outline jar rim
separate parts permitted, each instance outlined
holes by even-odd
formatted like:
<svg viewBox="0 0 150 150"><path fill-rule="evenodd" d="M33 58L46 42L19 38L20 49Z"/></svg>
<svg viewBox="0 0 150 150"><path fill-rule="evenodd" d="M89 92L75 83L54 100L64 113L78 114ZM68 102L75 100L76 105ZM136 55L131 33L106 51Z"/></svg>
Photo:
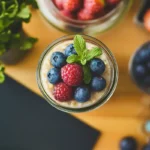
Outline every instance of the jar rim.
<svg viewBox="0 0 150 150"><path fill-rule="evenodd" d="M95 103L89 106L88 106L81 108L71 108L63 106L55 102L52 99L46 92L44 88L41 80L41 76L40 72L42 63L44 58L51 48L55 46L58 43L67 40L71 40L76 35L70 35L64 36L60 38L59 38L51 43L46 49L41 56L39 60L38 67L37 65L36 77L37 83L39 87L40 90L48 103L52 105L54 107L62 111L67 112L77 112L75 113L81 112L85 112L90 111L99 107L103 105L107 102L114 92L116 88L118 81L118 66L115 58L112 53L107 47L107 46L100 41L93 37L86 35L81 35L86 39L93 41L95 43L96 43L101 46L103 50L107 53L111 60L113 72L112 78L113 78L110 85L109 89L106 92L103 97L99 98L99 100Z"/></svg>

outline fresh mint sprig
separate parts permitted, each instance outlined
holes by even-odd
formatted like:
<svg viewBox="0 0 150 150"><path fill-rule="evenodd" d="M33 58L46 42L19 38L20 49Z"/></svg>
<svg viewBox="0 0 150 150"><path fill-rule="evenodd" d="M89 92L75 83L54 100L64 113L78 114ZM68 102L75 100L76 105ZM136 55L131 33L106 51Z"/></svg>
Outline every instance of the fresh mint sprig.
<svg viewBox="0 0 150 150"><path fill-rule="evenodd" d="M84 39L81 37L83 36L77 35L74 37L74 47L76 51L79 56L82 56L83 52L86 48L86 44Z"/></svg>
<svg viewBox="0 0 150 150"><path fill-rule="evenodd" d="M67 62L70 63L79 62L80 58L78 55L72 54L74 55L72 55L67 58Z"/></svg>
<svg viewBox="0 0 150 150"><path fill-rule="evenodd" d="M91 80L91 73L89 67L87 63L94 58L99 56L102 55L102 49L98 47L95 47L91 49L92 50L87 49L86 45L86 41L84 39L81 35L76 35L74 38L74 44L73 42L75 50L77 53L77 55L75 55L75 54L68 57L67 60L68 63L79 63L83 66L84 76L84 82L87 84L89 84Z"/></svg>

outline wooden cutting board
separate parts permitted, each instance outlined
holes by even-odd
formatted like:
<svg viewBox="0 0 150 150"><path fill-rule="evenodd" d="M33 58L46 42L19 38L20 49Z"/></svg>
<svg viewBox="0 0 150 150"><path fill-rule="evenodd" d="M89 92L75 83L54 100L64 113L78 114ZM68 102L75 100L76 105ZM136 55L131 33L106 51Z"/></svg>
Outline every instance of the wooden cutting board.
<svg viewBox="0 0 150 150"><path fill-rule="evenodd" d="M139 27L133 23L133 18L138 10L139 4L139 0L137 0L133 5L130 11L126 17L122 21L122 22L110 31L102 35L97 36L97 38L106 44L114 54L117 60L119 68L119 74L120 74L118 86L115 93L108 103L98 109L91 112L78 114L73 114L73 115L92 126L102 131L102 135L95 146L95 150L118 150L118 144L121 138L127 135L132 135L136 137L141 143L145 143L145 138L141 132L140 129L142 122L142 118L139 117L139 113L143 108L142 99L148 98L139 90L136 87L131 80L129 76L128 70L128 66L129 60L134 51L143 43L149 40L150 34L146 32L143 28ZM36 83L35 73L39 58L41 54L47 46L49 44L56 39L64 35L65 34L57 30L48 24L43 18L37 10L33 10L33 15L32 19L30 23L24 25L24 28L28 34L39 38L39 40L32 51L19 63L16 65L6 67L6 73L13 78L31 90L38 94L42 96L40 92ZM148 115L144 111L143 116Z"/></svg>

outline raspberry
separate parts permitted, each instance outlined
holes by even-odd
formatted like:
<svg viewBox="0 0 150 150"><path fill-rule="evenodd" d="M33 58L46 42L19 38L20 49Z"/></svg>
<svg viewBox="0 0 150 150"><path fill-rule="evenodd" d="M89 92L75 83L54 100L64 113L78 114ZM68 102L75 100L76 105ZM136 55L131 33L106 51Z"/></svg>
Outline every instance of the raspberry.
<svg viewBox="0 0 150 150"><path fill-rule="evenodd" d="M53 0L54 3L59 10L62 10L63 8L63 0Z"/></svg>
<svg viewBox="0 0 150 150"><path fill-rule="evenodd" d="M77 86L81 84L83 80L83 71L81 66L77 64L69 64L65 65L62 69L61 67L61 76L63 80L67 85L72 86Z"/></svg>
<svg viewBox="0 0 150 150"><path fill-rule="evenodd" d="M145 13L144 20L144 25L146 29L150 32L150 9Z"/></svg>
<svg viewBox="0 0 150 150"><path fill-rule="evenodd" d="M81 20L91 20L95 19L95 16L93 14L89 13L90 12L86 9L82 9L78 14L78 19Z"/></svg>
<svg viewBox="0 0 150 150"><path fill-rule="evenodd" d="M62 10L61 13L65 16L72 19L75 19L75 14L74 16L71 12L64 10Z"/></svg>
<svg viewBox="0 0 150 150"><path fill-rule="evenodd" d="M94 14L98 13L104 8L104 4L103 3L99 3L95 0L85 0L84 3L85 10L86 8L89 13L90 14Z"/></svg>
<svg viewBox="0 0 150 150"><path fill-rule="evenodd" d="M63 2L63 6L66 11L71 11L69 12L75 11L79 9L81 5L81 0L64 0Z"/></svg>
<svg viewBox="0 0 150 150"><path fill-rule="evenodd" d="M121 1L119 0L106 0L106 3L110 5L115 5L119 3Z"/></svg>
<svg viewBox="0 0 150 150"><path fill-rule="evenodd" d="M71 87L67 85L63 82L61 82L57 84L54 86L54 92L53 92L55 99L61 102L66 101L67 101L71 100L73 96L73 92L72 87Z"/></svg>

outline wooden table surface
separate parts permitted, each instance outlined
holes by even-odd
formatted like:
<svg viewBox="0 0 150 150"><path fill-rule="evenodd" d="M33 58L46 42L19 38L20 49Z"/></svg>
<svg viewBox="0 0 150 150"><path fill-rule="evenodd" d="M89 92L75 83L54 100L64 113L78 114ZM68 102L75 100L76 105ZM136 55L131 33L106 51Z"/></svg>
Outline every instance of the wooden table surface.
<svg viewBox="0 0 150 150"><path fill-rule="evenodd" d="M91 112L78 114L73 114L73 115L97 129L101 131L102 135L95 146L94 150L118 150L118 144L121 138L128 135L132 135L136 137L140 144L142 144L146 142L145 138L140 129L143 122L143 117L139 117L139 113L143 107L141 99L146 98L142 92L136 88L136 87L130 79L128 72L128 65L129 59L138 46L145 42L149 39L150 34L146 32L143 28L139 27L133 23L133 18L138 8L138 0L136 0L130 11L124 20L118 25L110 31L102 35L96 37L107 45L111 49L115 56L117 60L119 67L119 72L120 74L118 86L115 93L108 103L98 109ZM53 41L58 38L65 34L50 26L41 16L39 12L33 9L33 16L31 21L29 24L23 25L28 34L39 38L39 42L35 46L33 50L19 63L16 65L6 67L6 73L13 78L31 90L38 94L42 96L40 92L36 83L35 73L39 58L44 49ZM143 112L143 116L147 116L147 111Z"/></svg>

